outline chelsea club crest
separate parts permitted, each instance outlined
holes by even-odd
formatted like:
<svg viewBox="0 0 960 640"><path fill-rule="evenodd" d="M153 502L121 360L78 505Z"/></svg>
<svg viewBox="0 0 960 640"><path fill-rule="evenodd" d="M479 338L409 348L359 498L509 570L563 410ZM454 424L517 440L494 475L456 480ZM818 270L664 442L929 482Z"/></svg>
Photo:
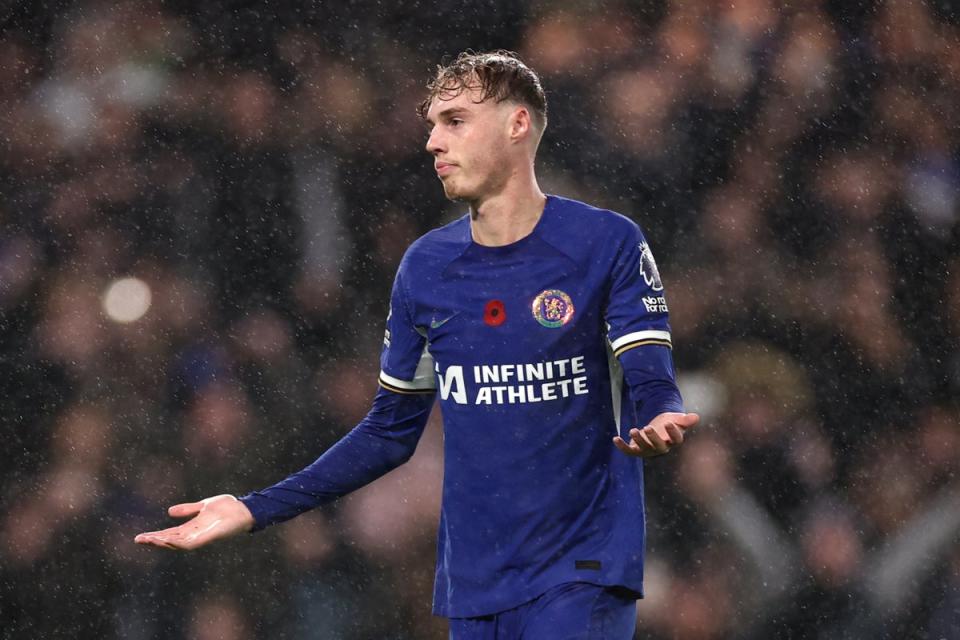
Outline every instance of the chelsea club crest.
<svg viewBox="0 0 960 640"><path fill-rule="evenodd" d="M549 289L543 291L535 297L532 303L532 314L540 325L550 328L557 328L567 324L572 318L575 311L572 299L569 295L559 289Z"/></svg>

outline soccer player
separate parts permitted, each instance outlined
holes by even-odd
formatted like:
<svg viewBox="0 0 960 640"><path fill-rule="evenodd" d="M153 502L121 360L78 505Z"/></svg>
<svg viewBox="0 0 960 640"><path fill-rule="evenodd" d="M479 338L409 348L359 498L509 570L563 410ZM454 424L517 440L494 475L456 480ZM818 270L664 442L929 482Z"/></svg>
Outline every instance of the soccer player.
<svg viewBox="0 0 960 640"><path fill-rule="evenodd" d="M540 191L533 162L548 116L540 78L513 53L499 52L466 53L438 71L420 111L430 130L426 146L447 197L468 204L469 214L416 240L403 257L394 283L381 358L380 386L367 417L312 464L273 486L238 499L227 494L169 508L170 516L193 518L178 527L137 535L137 543L189 550L219 539L281 522L371 482L411 458L438 394L444 419L445 466L433 612L449 618L451 639L629 639L635 631L635 599L641 597L645 531L642 458L663 454L684 441L684 431L698 423L696 414L684 413L674 377L666 300L652 253L638 226L624 216Z"/></svg>

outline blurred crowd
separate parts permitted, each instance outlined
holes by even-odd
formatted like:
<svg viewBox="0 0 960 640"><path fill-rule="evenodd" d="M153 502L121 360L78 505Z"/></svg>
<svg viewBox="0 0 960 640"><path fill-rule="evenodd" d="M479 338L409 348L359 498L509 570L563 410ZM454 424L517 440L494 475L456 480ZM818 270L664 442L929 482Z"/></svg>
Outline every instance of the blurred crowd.
<svg viewBox="0 0 960 640"><path fill-rule="evenodd" d="M414 110L437 63L465 49L515 49L543 76L551 115L537 167L545 190L621 211L646 230L666 283L678 371L687 406L705 418L680 453L647 463L649 597L638 605L639 637L654 640L809 638L960 638L960 50L960 8L945 0L842 1L706 0L423 3L102 0L6 4L0 44L0 420L3 430L0 530L0 635L5 638L429 639L446 637L446 622L429 615L443 448L436 414L412 462L344 500L257 535L184 556L132 545L134 534L166 525L165 507L223 492L239 494L268 485L311 461L363 417L375 390L380 344L394 270L406 246L420 234L465 212L442 197ZM120 278L136 278L149 289L149 309L133 322L107 312L105 293Z"/></svg>

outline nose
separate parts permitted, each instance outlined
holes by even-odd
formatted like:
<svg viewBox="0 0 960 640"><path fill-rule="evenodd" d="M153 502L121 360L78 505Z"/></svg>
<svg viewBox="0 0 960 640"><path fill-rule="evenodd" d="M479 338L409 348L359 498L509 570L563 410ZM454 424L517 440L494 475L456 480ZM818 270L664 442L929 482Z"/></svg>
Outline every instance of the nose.
<svg viewBox="0 0 960 640"><path fill-rule="evenodd" d="M438 155L446 150L445 144L442 139L442 135L440 132L438 127L434 126L431 130L425 147L428 153L435 156Z"/></svg>

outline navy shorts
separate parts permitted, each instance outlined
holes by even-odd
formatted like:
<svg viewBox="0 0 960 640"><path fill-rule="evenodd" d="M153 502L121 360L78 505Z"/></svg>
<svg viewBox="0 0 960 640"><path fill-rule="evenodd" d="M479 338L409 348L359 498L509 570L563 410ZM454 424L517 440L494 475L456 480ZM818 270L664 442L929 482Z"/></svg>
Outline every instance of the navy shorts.
<svg viewBox="0 0 960 640"><path fill-rule="evenodd" d="M450 640L632 640L636 626L636 601L634 596L621 589L574 582L557 585L540 596L515 608L491 615L471 618L450 618Z"/></svg>

